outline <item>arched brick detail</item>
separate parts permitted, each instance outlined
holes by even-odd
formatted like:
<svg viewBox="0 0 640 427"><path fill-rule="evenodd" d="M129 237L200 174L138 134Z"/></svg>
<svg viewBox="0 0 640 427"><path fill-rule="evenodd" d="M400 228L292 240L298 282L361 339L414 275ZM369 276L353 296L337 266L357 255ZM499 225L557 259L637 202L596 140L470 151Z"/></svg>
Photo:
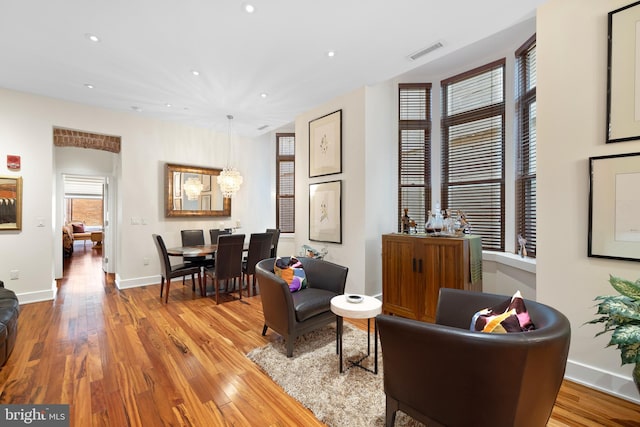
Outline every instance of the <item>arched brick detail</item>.
<svg viewBox="0 0 640 427"><path fill-rule="evenodd" d="M54 146L63 147L74 147L94 149L112 152L115 153L119 153L121 148L121 137L117 136L104 135L74 130L59 128L53 128Z"/></svg>

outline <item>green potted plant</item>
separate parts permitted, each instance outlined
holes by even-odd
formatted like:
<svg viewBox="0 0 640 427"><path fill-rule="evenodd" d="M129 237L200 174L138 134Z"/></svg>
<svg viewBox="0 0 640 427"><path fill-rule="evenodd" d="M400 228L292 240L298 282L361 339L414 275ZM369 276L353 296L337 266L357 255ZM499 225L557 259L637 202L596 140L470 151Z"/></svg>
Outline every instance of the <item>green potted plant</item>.
<svg viewBox="0 0 640 427"><path fill-rule="evenodd" d="M633 379L640 393L640 279L633 282L616 277L610 275L609 281L612 286L620 295L599 296L595 298L598 307L597 314L601 316L586 323L593 324L604 323L604 330L595 335L598 336L611 331L613 332L608 346L616 345L620 351L622 364L635 364L632 374Z"/></svg>

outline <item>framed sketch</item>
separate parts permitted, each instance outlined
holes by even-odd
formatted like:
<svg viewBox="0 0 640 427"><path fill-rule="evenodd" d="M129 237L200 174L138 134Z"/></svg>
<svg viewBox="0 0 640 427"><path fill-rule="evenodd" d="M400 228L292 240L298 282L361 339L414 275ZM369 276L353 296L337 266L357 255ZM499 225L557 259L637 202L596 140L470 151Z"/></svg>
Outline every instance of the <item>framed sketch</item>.
<svg viewBox="0 0 640 427"><path fill-rule="evenodd" d="M0 230L21 230L22 216L22 177L0 176Z"/></svg>
<svg viewBox="0 0 640 427"><path fill-rule="evenodd" d="M590 157L589 227L588 256L595 257L634 261L640 261L640 190L640 153L625 154L594 157Z"/></svg>
<svg viewBox="0 0 640 427"><path fill-rule="evenodd" d="M334 112L309 122L309 177L315 177L340 173L342 172L342 158L341 153L342 141L342 128L341 123L342 109Z"/></svg>
<svg viewBox="0 0 640 427"><path fill-rule="evenodd" d="M211 210L211 195L209 194L203 194L200 196L201 204L200 209L203 210Z"/></svg>
<svg viewBox="0 0 640 427"><path fill-rule="evenodd" d="M202 176L201 174L201 181L203 185L202 191L205 192L210 192L211 190L211 180L212 176L210 175L203 174Z"/></svg>
<svg viewBox="0 0 640 427"><path fill-rule="evenodd" d="M608 67L607 90L607 143L612 143L640 139L640 1L639 1L613 11L608 14Z"/></svg>
<svg viewBox="0 0 640 427"><path fill-rule="evenodd" d="M341 214L341 187L342 181L338 180L324 183L309 184L309 239L315 241L337 243L342 243Z"/></svg>

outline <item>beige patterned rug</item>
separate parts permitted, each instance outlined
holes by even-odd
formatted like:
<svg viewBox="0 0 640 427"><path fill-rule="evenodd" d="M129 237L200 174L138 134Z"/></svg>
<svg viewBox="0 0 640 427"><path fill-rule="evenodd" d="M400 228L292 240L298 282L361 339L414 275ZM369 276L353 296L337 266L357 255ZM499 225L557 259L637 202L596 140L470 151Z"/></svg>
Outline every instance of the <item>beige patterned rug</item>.
<svg viewBox="0 0 640 427"><path fill-rule="evenodd" d="M377 375L359 368L350 366L346 360L356 360L366 355L367 341L366 331L359 330L345 322L343 340L343 356L345 360L345 372L340 375L336 350L335 324L298 338L295 344L293 358L287 358L284 342L281 338L264 347L253 350L246 356L257 364L278 384L290 395L312 411L318 419L331 427L384 426L385 412L385 397L383 385L382 357L379 353L379 370ZM400 411L397 414L395 426L423 426ZM371 347L371 356L363 361L363 365L373 369L373 341Z"/></svg>

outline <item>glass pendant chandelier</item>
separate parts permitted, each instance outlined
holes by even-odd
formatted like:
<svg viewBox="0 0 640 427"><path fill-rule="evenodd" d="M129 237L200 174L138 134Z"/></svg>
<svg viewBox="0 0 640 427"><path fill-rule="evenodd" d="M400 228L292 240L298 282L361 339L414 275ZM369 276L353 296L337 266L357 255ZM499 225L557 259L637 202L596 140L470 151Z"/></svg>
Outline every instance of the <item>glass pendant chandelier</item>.
<svg viewBox="0 0 640 427"><path fill-rule="evenodd" d="M187 200L198 200L199 197L202 191L203 187L201 180L195 177L189 177L183 185L183 188L187 196Z"/></svg>
<svg viewBox="0 0 640 427"><path fill-rule="evenodd" d="M233 119L233 115L227 115L229 122L228 141L229 147L227 165L217 177L217 182L224 197L229 198L233 197L240 187L243 182L243 178L237 170L229 165L229 161L231 149L231 124Z"/></svg>

